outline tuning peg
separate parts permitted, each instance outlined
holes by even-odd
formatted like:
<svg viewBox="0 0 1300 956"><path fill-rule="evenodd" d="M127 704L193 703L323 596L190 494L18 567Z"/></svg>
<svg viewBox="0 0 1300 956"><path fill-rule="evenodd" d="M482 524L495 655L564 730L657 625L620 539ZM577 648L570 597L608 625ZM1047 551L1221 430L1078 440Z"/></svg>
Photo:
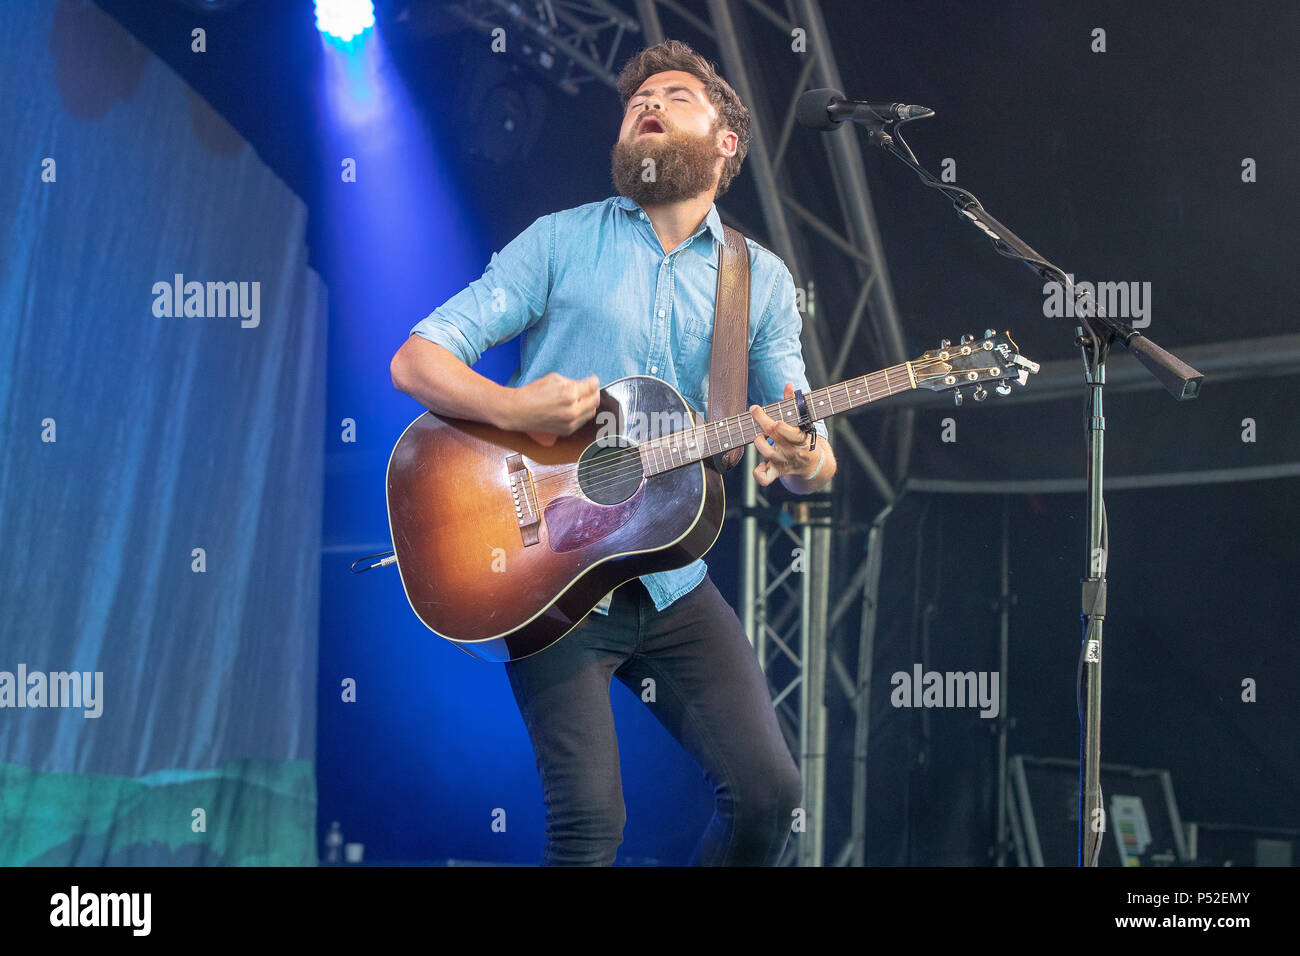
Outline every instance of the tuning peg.
<svg viewBox="0 0 1300 956"><path fill-rule="evenodd" d="M957 406L961 406L963 401L963 396L960 389L954 390L954 404Z"/></svg>
<svg viewBox="0 0 1300 956"><path fill-rule="evenodd" d="M984 338L991 339L996 334L994 330L990 329L986 329L984 333Z"/></svg>
<svg viewBox="0 0 1300 956"><path fill-rule="evenodd" d="M950 339L945 338L941 340L940 347L942 349L949 349L952 343Z"/></svg>
<svg viewBox="0 0 1300 956"><path fill-rule="evenodd" d="M968 344L974 340L974 335L967 333L962 336L960 340L959 344L964 345Z"/></svg>
<svg viewBox="0 0 1300 956"><path fill-rule="evenodd" d="M981 383L976 388L973 393L973 397L977 402L981 402L986 398L988 393Z"/></svg>
<svg viewBox="0 0 1300 956"><path fill-rule="evenodd" d="M1002 381L995 387L995 391L1000 395L1005 396L1010 394L1012 390L1010 382L1006 381Z"/></svg>
<svg viewBox="0 0 1300 956"><path fill-rule="evenodd" d="M1027 386L1029 371L1021 368L1016 379L1017 384L1023 386Z"/></svg>

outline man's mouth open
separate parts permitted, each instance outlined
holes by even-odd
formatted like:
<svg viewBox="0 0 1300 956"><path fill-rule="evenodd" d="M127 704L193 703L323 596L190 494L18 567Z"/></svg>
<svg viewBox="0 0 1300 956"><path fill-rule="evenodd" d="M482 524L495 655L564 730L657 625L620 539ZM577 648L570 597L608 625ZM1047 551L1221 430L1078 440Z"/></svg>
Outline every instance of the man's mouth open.
<svg viewBox="0 0 1300 956"><path fill-rule="evenodd" d="M650 116L643 119L638 126L637 135L642 135L648 133L665 133L666 130L661 121L654 117Z"/></svg>

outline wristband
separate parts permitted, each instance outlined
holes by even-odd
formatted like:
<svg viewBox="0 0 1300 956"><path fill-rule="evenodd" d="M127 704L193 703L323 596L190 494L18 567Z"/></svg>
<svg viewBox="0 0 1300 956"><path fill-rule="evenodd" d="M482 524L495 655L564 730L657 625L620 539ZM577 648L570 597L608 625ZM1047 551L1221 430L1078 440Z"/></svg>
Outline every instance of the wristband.
<svg viewBox="0 0 1300 956"><path fill-rule="evenodd" d="M810 481L814 479L820 471L824 463L825 451L823 447L817 468L808 476L803 480Z"/></svg>

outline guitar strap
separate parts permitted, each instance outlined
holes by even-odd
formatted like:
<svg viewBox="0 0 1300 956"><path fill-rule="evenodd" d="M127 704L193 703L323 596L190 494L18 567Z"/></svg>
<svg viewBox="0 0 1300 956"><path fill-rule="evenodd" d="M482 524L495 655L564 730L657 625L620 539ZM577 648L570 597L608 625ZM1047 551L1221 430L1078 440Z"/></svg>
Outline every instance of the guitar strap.
<svg viewBox="0 0 1300 956"><path fill-rule="evenodd" d="M743 414L747 406L747 391L749 320L749 295L750 263L744 235L724 224L723 229L725 240L720 250L709 379L707 422ZM746 450L742 446L713 457L719 471L725 472L737 464Z"/></svg>

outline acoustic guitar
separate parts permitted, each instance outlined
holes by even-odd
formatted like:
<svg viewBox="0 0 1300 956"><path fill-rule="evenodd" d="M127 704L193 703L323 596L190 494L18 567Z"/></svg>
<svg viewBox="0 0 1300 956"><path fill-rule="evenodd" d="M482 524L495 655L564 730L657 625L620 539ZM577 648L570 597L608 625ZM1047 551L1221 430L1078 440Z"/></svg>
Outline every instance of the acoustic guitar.
<svg viewBox="0 0 1300 956"><path fill-rule="evenodd" d="M425 412L407 427L392 450L387 470L387 504L391 534L402 585L414 613L428 628L472 656L497 663L541 652L573 629L614 587L644 574L680 568L703 556L718 538L724 514L724 485L715 456L753 441L762 431L749 413L704 423L671 385L653 376L634 374L602 387L596 417L575 432L546 446L523 433ZM983 400L989 381L1004 395L1040 367L1021 356L1009 334L987 331L982 339L967 336L904 363L766 406L768 416L800 426L914 389L951 390L974 385L973 398Z"/></svg>

